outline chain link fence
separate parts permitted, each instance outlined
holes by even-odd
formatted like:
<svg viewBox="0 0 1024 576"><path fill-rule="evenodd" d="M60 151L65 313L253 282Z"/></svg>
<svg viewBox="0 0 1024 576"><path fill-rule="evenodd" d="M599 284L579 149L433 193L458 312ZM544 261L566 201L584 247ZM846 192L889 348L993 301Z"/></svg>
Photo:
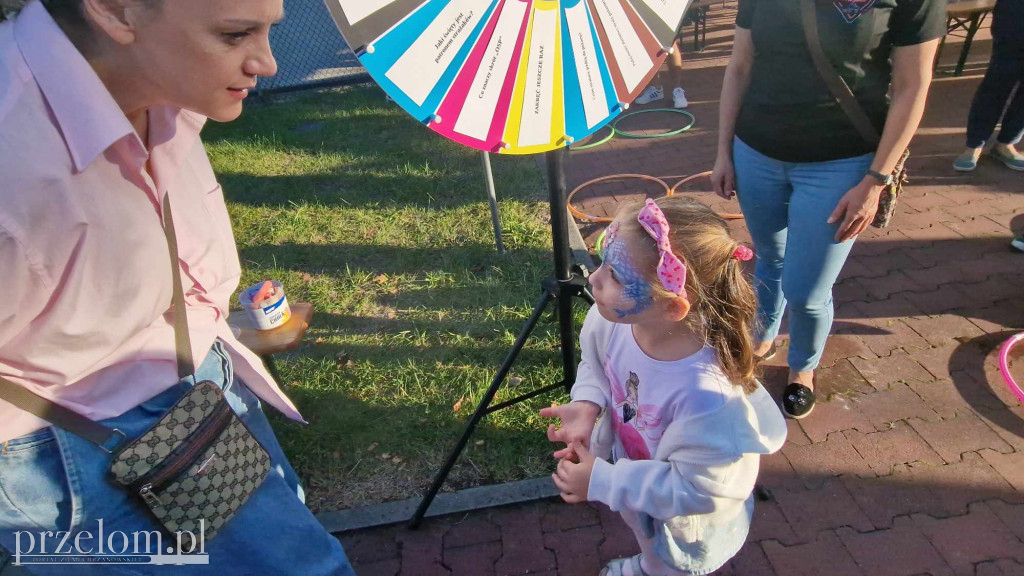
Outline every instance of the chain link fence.
<svg viewBox="0 0 1024 576"><path fill-rule="evenodd" d="M285 19L270 31L270 41L278 66L278 72L274 77L260 78L256 91L263 94L366 81L368 76L338 31L323 0L284 0Z"/></svg>

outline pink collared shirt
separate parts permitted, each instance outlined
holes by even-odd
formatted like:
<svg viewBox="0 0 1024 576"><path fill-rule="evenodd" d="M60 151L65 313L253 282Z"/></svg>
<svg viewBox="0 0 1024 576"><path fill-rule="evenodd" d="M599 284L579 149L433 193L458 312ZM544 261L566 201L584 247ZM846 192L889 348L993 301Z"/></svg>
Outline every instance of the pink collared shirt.
<svg viewBox="0 0 1024 576"><path fill-rule="evenodd" d="M96 74L38 1L34 0L12 21L0 24L0 376L96 421L121 414L177 383L174 335L169 313L172 277L161 217L163 194L171 197L194 358L199 365L217 338L222 339L232 358L236 375L265 401L296 421L302 417L267 373L258 357L239 343L226 322L229 301L239 282L240 266L224 199L199 136L205 117L166 107L149 109L150 153ZM49 424L0 400L0 443L33 431Z"/></svg>

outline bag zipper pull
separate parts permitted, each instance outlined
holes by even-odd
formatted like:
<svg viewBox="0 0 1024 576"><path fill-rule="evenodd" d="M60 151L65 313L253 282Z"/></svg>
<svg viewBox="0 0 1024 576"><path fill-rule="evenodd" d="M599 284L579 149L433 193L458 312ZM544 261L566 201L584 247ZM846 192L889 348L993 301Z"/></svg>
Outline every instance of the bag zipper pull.
<svg viewBox="0 0 1024 576"><path fill-rule="evenodd" d="M149 504L155 506L160 506L164 505L152 490L152 484L147 483L141 487L139 494L141 498Z"/></svg>

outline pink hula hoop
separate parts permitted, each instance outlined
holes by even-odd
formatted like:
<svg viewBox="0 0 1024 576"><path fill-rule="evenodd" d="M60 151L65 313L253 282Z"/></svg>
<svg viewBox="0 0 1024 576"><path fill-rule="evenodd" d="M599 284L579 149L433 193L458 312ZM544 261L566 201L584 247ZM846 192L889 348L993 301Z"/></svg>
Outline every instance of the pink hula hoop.
<svg viewBox="0 0 1024 576"><path fill-rule="evenodd" d="M1002 375L1006 383L1022 402L1024 402L1024 392L1021 388L1014 380L1009 369L1009 353L1014 346L1024 338L1024 332L1015 335L1004 342L1001 348L999 356L999 367Z"/></svg>

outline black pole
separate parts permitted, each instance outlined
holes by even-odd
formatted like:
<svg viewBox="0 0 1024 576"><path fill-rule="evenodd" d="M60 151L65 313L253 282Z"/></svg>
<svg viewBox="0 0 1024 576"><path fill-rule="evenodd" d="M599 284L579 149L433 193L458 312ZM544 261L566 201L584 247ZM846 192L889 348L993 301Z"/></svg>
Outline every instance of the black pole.
<svg viewBox="0 0 1024 576"><path fill-rule="evenodd" d="M565 148L546 152L549 188L549 201L556 280L560 284L557 296L558 319L560 327L560 346L565 377L563 381L567 392L571 389L576 377L575 337L572 296L579 291L568 285L572 281L571 262L571 255L568 236L568 217L564 166Z"/></svg>
<svg viewBox="0 0 1024 576"><path fill-rule="evenodd" d="M568 392L575 382L577 365L575 349L576 339L573 310L573 297L578 296L593 305L593 297L587 289L587 280L572 273L568 231L569 227L564 170L565 148L546 152L555 276L544 283L544 292L517 338L513 346L467 425L461 437L432 482L408 525L412 529L418 527L451 470L482 418L487 414L561 386ZM490 404L550 301L556 301L564 379L560 382L531 392L491 407Z"/></svg>

